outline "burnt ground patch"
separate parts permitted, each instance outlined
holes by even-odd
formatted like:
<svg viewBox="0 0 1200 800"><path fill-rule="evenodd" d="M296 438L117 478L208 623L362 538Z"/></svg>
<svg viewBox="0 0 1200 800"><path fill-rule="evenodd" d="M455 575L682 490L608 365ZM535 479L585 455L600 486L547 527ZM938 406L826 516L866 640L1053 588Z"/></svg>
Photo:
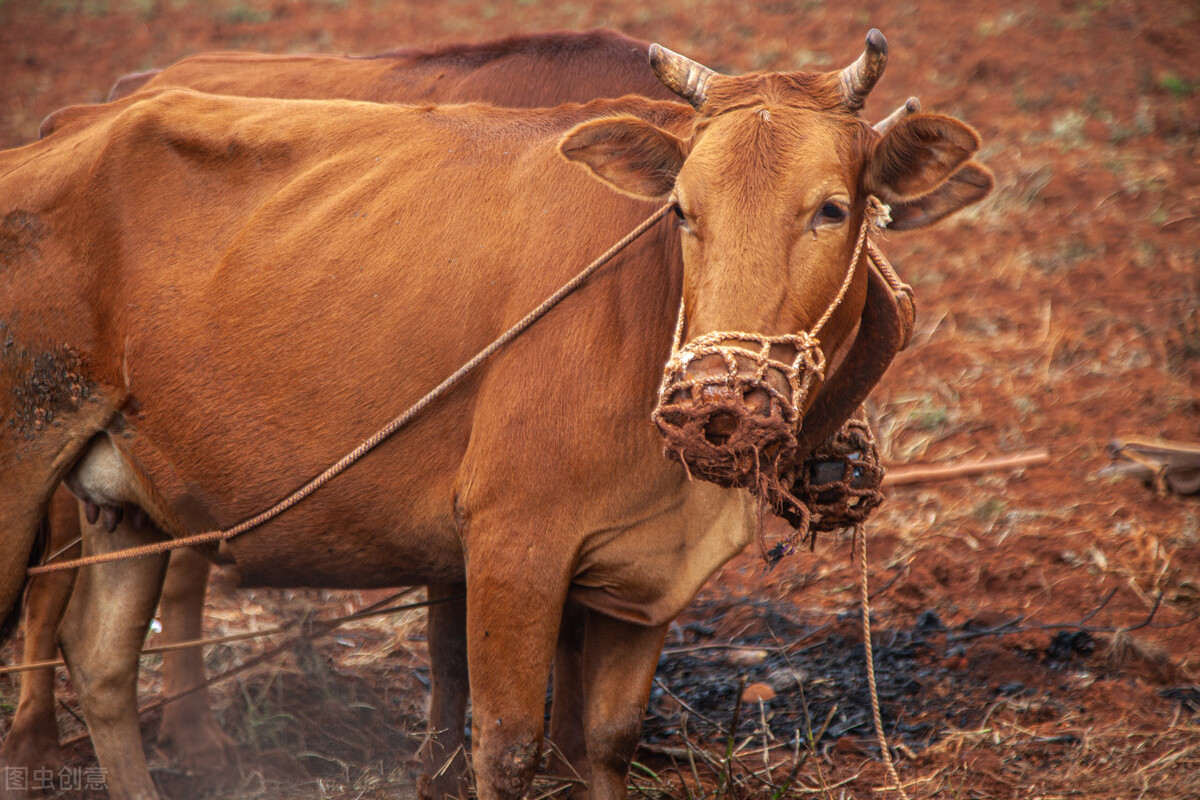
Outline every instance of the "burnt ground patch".
<svg viewBox="0 0 1200 800"><path fill-rule="evenodd" d="M719 739L728 735L732 713L745 686L753 686L737 730L738 737L768 734L774 740L789 741L797 733L821 748L847 737L860 741L862 747L876 749L862 637L858 612L838 614L832 622L810 619L778 602L756 601L737 606L743 621L750 610L750 624L743 635L722 642L713 636L711 626L700 622L679 626L675 643L669 644L660 662L644 739L652 744L680 736L679 715L691 714L693 735ZM949 629L932 610L904 622L889 615L872 617L877 689L883 722L892 743L916 752L942 740L949 732L977 726L998 699L1017 698L1065 707L1071 700L1046 687L1068 690L1069 684L1095 668L1087 661L1096 648L1096 637L1084 630L1057 632L1043 648L1021 641L1009 647L999 640L1003 633L973 619ZM707 601L690 613L716 621L727 610ZM1179 693L1184 706L1190 696L1178 687L1161 691Z"/></svg>

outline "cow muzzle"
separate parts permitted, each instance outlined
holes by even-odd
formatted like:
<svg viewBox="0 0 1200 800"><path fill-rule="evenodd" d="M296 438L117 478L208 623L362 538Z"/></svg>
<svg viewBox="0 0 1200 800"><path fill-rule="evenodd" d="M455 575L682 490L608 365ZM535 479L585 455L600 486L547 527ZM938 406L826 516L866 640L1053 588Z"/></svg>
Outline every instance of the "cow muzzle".
<svg viewBox="0 0 1200 800"><path fill-rule="evenodd" d="M690 475L725 487L759 488L795 460L798 447L797 433L808 398L824 378L825 360L816 338L806 333L772 336L742 333L716 332L703 335L680 346L678 330L671 358L666 365L653 418L663 436L665 455L681 462Z"/></svg>
<svg viewBox="0 0 1200 800"><path fill-rule="evenodd" d="M770 549L764 548L764 557L769 567L794 552L806 541L812 545L818 532L829 532L855 526L864 521L883 501L882 484L885 473L871 428L861 407L852 418L846 421L838 432L816 448L784 475L780 485L781 496L769 499L774 511L792 527L793 531Z"/></svg>

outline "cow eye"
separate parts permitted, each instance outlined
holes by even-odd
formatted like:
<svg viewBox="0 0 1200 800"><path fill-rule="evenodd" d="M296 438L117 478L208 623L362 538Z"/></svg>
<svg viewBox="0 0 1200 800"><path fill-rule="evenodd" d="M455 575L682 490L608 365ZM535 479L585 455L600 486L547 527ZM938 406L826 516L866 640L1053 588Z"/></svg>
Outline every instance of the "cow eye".
<svg viewBox="0 0 1200 800"><path fill-rule="evenodd" d="M821 224L836 225L843 223L848 218L848 210L842 205L834 201L826 201L820 208L818 212L814 227Z"/></svg>
<svg viewBox="0 0 1200 800"><path fill-rule="evenodd" d="M675 217L678 227L688 233L692 233L692 230L681 207L677 202L672 207L672 211Z"/></svg>

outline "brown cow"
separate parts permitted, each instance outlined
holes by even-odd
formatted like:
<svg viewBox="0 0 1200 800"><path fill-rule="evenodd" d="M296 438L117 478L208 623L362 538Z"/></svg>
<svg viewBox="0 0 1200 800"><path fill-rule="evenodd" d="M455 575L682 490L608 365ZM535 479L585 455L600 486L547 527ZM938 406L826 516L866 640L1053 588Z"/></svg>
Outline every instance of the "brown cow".
<svg viewBox="0 0 1200 800"><path fill-rule="evenodd" d="M730 409L743 389L753 410L744 417L810 421L816 393L790 394L775 368L737 371L725 389L709 381L719 367L706 356L681 360L693 341L779 341L783 360L808 361L814 384L859 321L869 279L859 252L868 194L890 202L898 228L925 224L986 193L985 171L969 161L979 138L956 119L910 116L880 137L855 114L881 67L882 39L874 31L870 52L843 73L721 76L661 49L651 52L657 74L698 109L634 98L531 111L465 106L407 109L338 102L246 100L173 92L78 112L45 141L0 156L0 211L13 241L0 270L0 317L11 345L0 356L0 401L11 428L0 451L0 515L11 555L0 574L0 612L12 608L48 497L61 479L99 507L140 509L154 525L138 530L126 515L111 534L89 525L83 550L94 553L235 522L294 487L298 475L314 474L445 375L661 201L671 198L680 226L658 225L597 278L377 452L287 514L222 547L249 584L365 586L464 580L480 797L519 797L536 768L542 729L542 696L563 605L569 595L586 609L584 734L591 796L621 797L665 626L716 567L746 544L754 515L749 495L690 480L686 470L664 458L650 416L679 308L682 338L672 372L706 385L694 399L669 398L683 426L710 401ZM154 797L138 739L134 697L137 652L156 600L166 558L149 557L83 571L62 630L63 647L114 797ZM796 333L820 328L817 342Z"/></svg>
<svg viewBox="0 0 1200 800"><path fill-rule="evenodd" d="M123 77L115 85L109 99L124 97L153 80L146 89L180 86L245 96L369 99L389 101L479 99L519 106L555 105L573 100L627 94L677 99L648 68L648 44L611 31L597 30L584 33L562 32L525 35L476 44L443 46L433 50L403 49L369 58L334 56L278 56L231 53L189 57L167 68ZM440 605L431 610L430 644L442 669L431 677L430 727L456 733L428 739L421 755L425 773L432 773L462 742L460 722L466 705L465 644L461 603ZM22 681L20 702L3 754L8 763L40 767L61 763L57 742L52 672L28 673ZM234 745L216 723L203 692L193 692L165 707L159 732L159 744L172 749L189 770L209 770L225 762ZM200 638L202 603L209 570L208 560L188 549L172 557L159 607L169 641ZM574 723L581 700L576 664L583 645L577 635L564 635L556 661L552 737L563 754L579 757L583 747ZM49 660L58 652L55 635L72 581L56 575L32 583L25 641L25 661ZM164 655L164 694L169 696L203 682L203 659L198 649ZM51 515L54 551L79 537L77 505L66 491L57 493ZM434 586L434 597L462 595L461 586ZM43 135L50 133L63 115L52 115L43 127ZM104 524L115 526L118 510L109 508ZM87 517L96 524L100 510L91 505ZM444 785L454 781L455 770L445 771ZM890 120L875 126L881 133Z"/></svg>
<svg viewBox="0 0 1200 800"><path fill-rule="evenodd" d="M516 107L549 106L631 94L666 100L680 100L649 69L649 44L611 30L552 32L520 35L472 44L450 44L431 49L401 48L371 57L221 53L190 56L166 68L124 76L113 85L110 101L138 91L180 87L231 95L307 99L339 98L387 102L452 102L477 100ZM23 675L19 706L0 755L5 763L38 768L61 766L55 717L53 672L43 671ZM163 708L159 743L178 754L182 763L191 770L211 769L225 762L234 747L211 713L205 691L191 693ZM194 640L202 635L202 609L210 562L192 550L182 550L172 557L159 607L168 641ZM25 634L25 662L49 660L57 655L56 631L73 581L69 576L50 576L31 583ZM465 672L432 675L431 715L438 729L460 731L467 690ZM431 609L430 647L441 651L440 664L465 664L465 639L452 620L462 619L461 602ZM164 694L171 695L201 683L205 677L201 651L191 650L164 655ZM77 502L64 489L56 494L50 516L51 552L68 546L80 536ZM437 738L428 740L423 757L427 770L445 760ZM74 109L50 115L42 125L42 136L49 135ZM433 586L433 596L461 596L463 586ZM104 524L116 525L118 510L108 509ZM561 750L578 750L563 731ZM93 505L86 514L97 525L100 510ZM461 735L448 741L449 752L456 751ZM570 715L560 702L557 715Z"/></svg>

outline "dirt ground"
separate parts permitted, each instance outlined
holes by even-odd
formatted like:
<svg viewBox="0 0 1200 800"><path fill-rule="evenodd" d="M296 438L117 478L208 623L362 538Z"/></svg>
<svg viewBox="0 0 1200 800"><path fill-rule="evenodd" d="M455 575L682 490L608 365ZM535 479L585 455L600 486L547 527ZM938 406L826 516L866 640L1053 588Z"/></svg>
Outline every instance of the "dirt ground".
<svg viewBox="0 0 1200 800"><path fill-rule="evenodd" d="M1114 0L1000 3L979 0L823 1L674 0L649 6L614 1L456 0L424 4L320 0L0 0L0 147L31 142L44 115L66 104L102 101L115 77L211 49L372 53L402 44L481 39L521 31L608 26L664 45L725 71L839 68L857 56L870 26L884 30L892 59L865 112L877 119L915 93L927 109L957 115L979 128L998 188L983 204L925 232L889 235L883 246L918 296L917 334L873 396L870 409L887 463L940 462L1048 448L1050 465L896 489L868 526L875 648L884 718L910 796L930 798L1198 798L1200 787L1200 499L1161 495L1131 479L1105 476L1106 444L1118 434L1200 441L1200 7L1191 1ZM708 796L770 797L798 764L784 797L870 798L885 781L866 702L856 575L848 537L828 537L766 574L756 551L735 559L705 588L668 639L633 776L634 796ZM242 747L242 764L205 796L360 798L409 795L412 745L421 729L427 670L419 611L354 623L326 638L303 644L215 689L220 718ZM359 594L231 591L216 583L206 624L212 635L272 625L308 612L331 617L379 597ZM152 752L156 777L171 797L196 796L198 783ZM272 645L253 642L212 647L211 670L235 666ZM65 735L81 732L68 682L61 675ZM152 701L161 662L144 662L145 703ZM15 684L0 678L5 718L15 703ZM94 763L85 741L71 751L77 768Z"/></svg>

